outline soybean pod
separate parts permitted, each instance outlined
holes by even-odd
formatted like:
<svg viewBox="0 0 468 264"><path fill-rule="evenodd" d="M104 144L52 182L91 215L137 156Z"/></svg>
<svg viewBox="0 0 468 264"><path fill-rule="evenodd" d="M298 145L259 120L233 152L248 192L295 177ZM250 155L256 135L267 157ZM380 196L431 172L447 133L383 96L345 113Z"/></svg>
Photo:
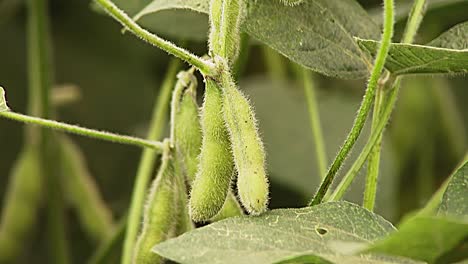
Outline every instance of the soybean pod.
<svg viewBox="0 0 468 264"><path fill-rule="evenodd" d="M202 138L196 95L197 80L191 71L179 73L178 77L179 79L173 94L172 113L174 116L172 119L173 134L172 138L175 149L177 165L176 169L178 196L178 217L176 229L176 236L195 228L188 212L188 204L187 187L188 181L193 181L198 167L198 156L200 152ZM185 89L183 92L179 91Z"/></svg>
<svg viewBox="0 0 468 264"><path fill-rule="evenodd" d="M199 109L196 100L196 78L191 74L189 87L183 92L182 97L178 106L175 111L176 111L174 119L174 143L176 150L177 158L183 173L189 182L193 181L198 169L198 157L201 151L202 139L202 132L199 115ZM172 98L176 100L179 101L179 98Z"/></svg>
<svg viewBox="0 0 468 264"><path fill-rule="evenodd" d="M111 211L107 206L101 196L97 185L87 168L85 159L78 146L73 143L68 137L62 136L60 143L63 162L63 174L65 181L64 187L66 188L66 193L73 206L76 211L80 222L84 229L95 242L103 241L113 234L114 224Z"/></svg>
<svg viewBox="0 0 468 264"><path fill-rule="evenodd" d="M31 144L26 147L21 153L13 168L8 190L5 197L3 210L0 223L0 263L10 263L23 252L23 250L34 227L35 221L41 201L41 192L42 186L41 165L39 151L35 145Z"/></svg>
<svg viewBox="0 0 468 264"><path fill-rule="evenodd" d="M135 247L133 259L133 264L154 264L162 262L162 258L150 250L157 244L174 236L176 226L177 212L177 188L175 188L175 179L176 181L174 160L170 151L169 143L166 139L165 148L160 167L156 177L152 184L149 196L144 213L144 217L141 234L139 236Z"/></svg>
<svg viewBox="0 0 468 264"><path fill-rule="evenodd" d="M229 74L223 74L222 78L223 92L223 108L224 116L231 139L235 165L238 173L237 182L238 191L241 203L250 214L259 215L267 209L269 193L269 186L265 168L265 154L262 142L259 135L254 114L252 109L246 97L238 90Z"/></svg>
<svg viewBox="0 0 468 264"><path fill-rule="evenodd" d="M225 201L230 185L233 172L233 161L228 133L223 119L222 110L222 94L220 88L214 80L208 78L204 80L206 84L204 103L202 108L201 121L202 131L203 137L202 142L202 146L199 158L199 168L191 189L189 206L192 219L197 222L202 221L207 221L216 215L221 209Z"/></svg>

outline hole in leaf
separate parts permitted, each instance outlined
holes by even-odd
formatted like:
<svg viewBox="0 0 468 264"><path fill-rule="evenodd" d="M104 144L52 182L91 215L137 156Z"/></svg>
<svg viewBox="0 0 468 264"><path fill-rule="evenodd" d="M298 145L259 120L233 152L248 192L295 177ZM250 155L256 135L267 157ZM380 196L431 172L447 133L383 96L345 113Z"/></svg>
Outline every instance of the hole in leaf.
<svg viewBox="0 0 468 264"><path fill-rule="evenodd" d="M316 230L316 231L319 235L323 235L327 234L328 231L326 229L317 227Z"/></svg>

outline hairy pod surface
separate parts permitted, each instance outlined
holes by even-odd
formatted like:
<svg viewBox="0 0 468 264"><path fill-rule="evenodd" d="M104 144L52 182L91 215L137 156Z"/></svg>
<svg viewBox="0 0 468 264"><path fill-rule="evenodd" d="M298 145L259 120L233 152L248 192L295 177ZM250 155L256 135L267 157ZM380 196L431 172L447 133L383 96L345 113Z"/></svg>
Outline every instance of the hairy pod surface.
<svg viewBox="0 0 468 264"><path fill-rule="evenodd" d="M265 154L262 142L257 129L254 113L247 99L236 87L230 75L224 73L222 82L223 88L223 107L224 117L227 125L231 140L235 165L238 173L237 182L238 191L241 203L250 214L258 215L267 210L269 192L269 185L265 169Z"/></svg>
<svg viewBox="0 0 468 264"><path fill-rule="evenodd" d="M198 155L199 157L202 141L202 134L201 130L198 105L196 101L196 81L191 80L188 88L183 93L176 111L174 121L174 137L176 152L176 158L178 166L177 171L177 179L179 214L176 229L176 235L182 234L193 229L194 225L190 216L188 206L187 184L190 184L195 179L195 175L198 169ZM179 101L179 98L174 99ZM191 77L195 78L192 74Z"/></svg>
<svg viewBox="0 0 468 264"><path fill-rule="evenodd" d="M219 87L212 79L205 79L206 87L204 103L202 108L201 119L202 131L203 135L201 152L199 159L199 168L191 189L189 206L192 219L197 222L203 221L207 221L216 215L221 209L225 201L230 185L233 172L233 162L228 133L223 119L222 110L222 95Z"/></svg>
<svg viewBox="0 0 468 264"><path fill-rule="evenodd" d="M157 244L173 236L175 232L176 227L178 199L177 188L175 183L176 179L175 171L174 160L169 153L164 153L160 168L151 188L144 214L142 230L139 236L135 247L133 261L134 264L153 264L162 262L162 258L150 250Z"/></svg>
<svg viewBox="0 0 468 264"><path fill-rule="evenodd" d="M107 206L101 196L97 185L86 166L85 159L78 146L66 137L62 137L60 143L63 162L63 175L65 179L66 194L74 207L80 222L84 229L93 240L97 242L106 240L113 233L114 225L111 211Z"/></svg>
<svg viewBox="0 0 468 264"><path fill-rule="evenodd" d="M227 60L231 66L238 57L240 45L240 26L244 15L245 5L244 0L212 0L210 8L210 19L211 23L209 41L210 52L215 56L219 56Z"/></svg>
<svg viewBox="0 0 468 264"><path fill-rule="evenodd" d="M176 113L175 122L175 144L177 156L177 160L179 161L182 172L186 177L189 182L192 182L195 178L198 168L198 157L200 154L202 142L202 132L199 115L199 109L196 100L196 89L193 87L188 89L183 93L178 112Z"/></svg>
<svg viewBox="0 0 468 264"><path fill-rule="evenodd" d="M24 247L27 243L28 237L33 229L37 214L41 201L42 181L40 155L38 149L31 145L23 150L20 155L13 168L8 190L5 199L0 224L0 263L10 263L23 252Z"/></svg>

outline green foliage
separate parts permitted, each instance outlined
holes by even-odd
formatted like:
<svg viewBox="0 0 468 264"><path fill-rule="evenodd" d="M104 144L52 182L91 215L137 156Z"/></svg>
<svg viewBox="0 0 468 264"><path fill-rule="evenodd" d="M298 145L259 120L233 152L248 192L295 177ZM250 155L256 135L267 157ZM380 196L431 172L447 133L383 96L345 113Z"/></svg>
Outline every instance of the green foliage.
<svg viewBox="0 0 468 264"><path fill-rule="evenodd" d="M385 66L393 75L416 74L453 74L468 73L468 51L442 48L409 44L393 43L390 48L389 54L390 54L389 58L386 62ZM378 42L370 40L356 39L362 49L374 54L378 46Z"/></svg>
<svg viewBox="0 0 468 264"><path fill-rule="evenodd" d="M438 212L439 215L443 215L455 217L463 219L466 224L468 220L468 158L466 156L460 168L451 176L446 190L442 198Z"/></svg>
<svg viewBox="0 0 468 264"><path fill-rule="evenodd" d="M337 202L335 203L328 203L309 208L272 210L258 217L236 217L227 219L193 231L183 236L159 244L154 248L155 252L169 259L182 263L270 263L282 260L286 258L307 252L313 252L315 256L334 262L335 258L349 254L349 249L360 247L387 235L394 230L393 226L382 218L358 206L345 202ZM361 258L366 260L366 255Z"/></svg>
<svg viewBox="0 0 468 264"><path fill-rule="evenodd" d="M414 0L410 10L402 1L383 0L383 20L373 18L359 3L369 8L367 1L341 0L95 0L94 9L117 20L127 32L189 64L192 68L177 75L178 83L173 87L179 63L170 63L150 125L147 139L104 132L50 120L54 117L75 120L75 112L58 110L49 97L53 83L48 28L47 0L28 2L28 115L10 111L5 98L5 92L0 86L0 117L123 144L145 147L135 180L130 209L126 210L130 179L124 165L134 168L133 160L113 149L111 167L119 168L117 174L104 165L109 152L83 151L66 138L55 139L56 135L43 129L26 129L25 147L13 169L0 224L0 262L30 259L30 251L43 250L42 241L50 249L47 262L66 263L74 256L87 256L92 241L101 243L90 263L115 263L122 254L121 263L162 263L166 259L183 263L451 263L468 258L466 134L454 100L436 88L465 87L462 77L450 83L415 79L415 88L403 96L403 106L391 126L398 140L390 146L382 140L399 93L402 76L410 74L463 74L468 72L468 21L437 18L440 23L424 17L427 0ZM58 45L58 80L67 80L79 72L79 61L86 67L93 64L92 82L71 79L82 87L85 98L95 98L101 108L104 95L106 108L92 109L85 105L76 108L102 114L104 119L93 119L101 128L110 125L102 121L135 119L133 123L123 123L119 128L141 134L142 121L124 97L124 106L117 98L119 81L131 96L144 94L136 103L143 106L147 91L161 76L134 66L152 63L162 55L151 51L133 54L141 48L123 41L125 49L116 49L125 38L107 40L113 44L99 48L86 33L68 28L69 21L93 21L94 17L78 18L73 17L78 2L70 3L73 13L51 17L52 21L63 21L54 28L54 45ZM47 194L47 230L36 237L31 236L42 193ZM441 186L425 207L404 220L398 229L372 210L376 199L376 212L394 220L408 208L419 207L441 182ZM350 185L367 162L368 169L363 207L340 200L350 188L349 200L362 201L362 184ZM1 50L21 50L19 29L2 26L6 33ZM15 64L2 63L0 81L11 84L10 94L19 93L24 85L10 80ZM352 99L361 97L363 81L346 82L335 79L361 79L368 78L367 87L350 132L345 136L359 102ZM448 12L442 7L462 2L457 0L436 0L429 4L439 15ZM330 189L345 161L357 157L334 191ZM413 45L413 40L423 39L454 24L458 24L426 45ZM71 203L81 227L75 229L65 212L64 199ZM92 169L100 173L99 181L115 212L107 207L91 174ZM268 210L268 208L303 206L305 199L297 193L309 195L318 188L309 208ZM172 88L171 120L168 138L161 142ZM196 93L198 76L204 79L204 104L199 110ZM315 97L308 69L329 77L316 76L316 85L322 89ZM100 91L106 79L114 80L112 91L90 96L90 92ZM463 154L464 161L448 180L441 179ZM113 57L127 51L123 68L114 68ZM288 77L293 71L306 90L297 90ZM112 29L88 24L93 36ZM373 103L374 107L370 134L363 133ZM162 153L157 175L148 189L156 159ZM14 52L6 52L4 61L24 61ZM400 19L408 14L407 24L394 26L395 11ZM327 172L327 154L339 149ZM125 215L116 230L111 215ZM12 153L7 139L2 141L3 153ZM262 50L266 66L258 63L258 49ZM54 5L54 15L69 5ZM183 40L184 48L164 38ZM96 156L87 165L83 153ZM264 74L265 68L270 78L245 76ZM0 166L9 165L8 157L1 158ZM196 229L193 221L209 223ZM102 68L108 68L114 75L101 74ZM67 41L74 56L67 57ZM13 9L0 12L8 18ZM91 46L86 53L76 47ZM454 98L466 96L464 88ZM388 157L396 144L396 156ZM107 58L97 64L93 57ZM364 147L352 157L351 150ZM310 122L315 145L311 143ZM86 59L89 50L98 50ZM74 244L69 255L68 241ZM123 254L118 253L123 239ZM378 162L382 151L382 167ZM15 109L22 110L21 101ZM325 120L322 131L320 119ZM83 232L91 241L83 239ZM402 33L401 43L396 42Z"/></svg>
<svg viewBox="0 0 468 264"><path fill-rule="evenodd" d="M402 256L417 260L425 261L429 263L444 263L439 260L445 254L458 247L462 250L462 245L468 237L468 224L455 220L439 217L433 217L417 216L406 221L400 225L398 231L390 235L381 241L377 242L363 252L379 253L389 255ZM468 258L466 252L461 255Z"/></svg>
<svg viewBox="0 0 468 264"><path fill-rule="evenodd" d="M468 37L468 21L455 26L437 38L430 42L426 46L410 44L393 43L389 51L390 56L386 62L385 67L391 72L396 75L424 73L422 74L451 74L468 73L468 67L468 43L466 40ZM361 39L357 38L356 40L361 48L373 55L375 54L378 46L376 41Z"/></svg>

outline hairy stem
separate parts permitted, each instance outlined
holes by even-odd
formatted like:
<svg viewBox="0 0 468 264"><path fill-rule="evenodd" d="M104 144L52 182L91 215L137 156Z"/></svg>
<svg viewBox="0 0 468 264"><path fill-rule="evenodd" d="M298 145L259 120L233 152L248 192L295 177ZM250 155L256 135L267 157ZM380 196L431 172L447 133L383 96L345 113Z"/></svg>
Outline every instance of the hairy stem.
<svg viewBox="0 0 468 264"><path fill-rule="evenodd" d="M393 0L384 0L384 18L385 16L384 28L379 49L375 61L373 70L369 79L365 95L352 128L344 144L329 169L327 174L313 199L310 204L312 206L321 203L324 197L332 183L336 174L352 149L360 134L367 118L374 96L377 85L387 57L393 34L394 19L393 15L394 9L394 5Z"/></svg>
<svg viewBox="0 0 468 264"><path fill-rule="evenodd" d="M217 72L213 64L208 61L203 60L203 59L176 45L155 35L144 29L128 16L124 11L120 9L110 0L95 0L100 6L127 29L135 35L145 41L188 63L196 68L205 75L209 76L216 75Z"/></svg>
<svg viewBox="0 0 468 264"><path fill-rule="evenodd" d="M68 124L55 121L26 115L14 112L9 111L5 112L1 112L0 116L5 118L30 124L37 125L47 128L64 131L70 133L88 137L122 144L139 146L153 149L158 151L162 151L162 143L160 142L149 140L107 132L90 129Z"/></svg>
<svg viewBox="0 0 468 264"><path fill-rule="evenodd" d="M128 222L124 242L123 253L121 261L122 264L131 264L132 254L142 219L143 207L148 184L153 174L154 164L158 153L150 149L145 149L140 160L138 167L129 210ZM168 108L172 90L175 82L177 72L180 65L177 60L174 59L169 66L168 70L156 103L155 104L150 124L150 128L147 137L148 140L156 140L160 139L164 129L167 118Z"/></svg>
<svg viewBox="0 0 468 264"><path fill-rule="evenodd" d="M370 137L359 156L352 166L343 178L337 188L328 200L333 201L341 199L359 171L367 159L373 147L379 140L385 127L389 120L397 99L397 98L401 84L401 78L397 77L393 83L390 93L387 97L388 98L382 111L381 115L378 119L378 124L373 132L372 132ZM415 0L412 10L408 19L407 27L415 27L412 29L407 29L403 37L403 40L408 41L412 41L414 38L421 21L423 17L425 0Z"/></svg>
<svg viewBox="0 0 468 264"><path fill-rule="evenodd" d="M371 211L373 211L375 205L375 201L377 186L377 181L379 172L381 147L382 139L382 135L378 140L372 151L368 161L367 175L366 180L364 196L363 203L363 207ZM372 120L371 134L374 130L375 131L378 120L382 106L383 101L384 97L384 85L383 83L377 87Z"/></svg>

